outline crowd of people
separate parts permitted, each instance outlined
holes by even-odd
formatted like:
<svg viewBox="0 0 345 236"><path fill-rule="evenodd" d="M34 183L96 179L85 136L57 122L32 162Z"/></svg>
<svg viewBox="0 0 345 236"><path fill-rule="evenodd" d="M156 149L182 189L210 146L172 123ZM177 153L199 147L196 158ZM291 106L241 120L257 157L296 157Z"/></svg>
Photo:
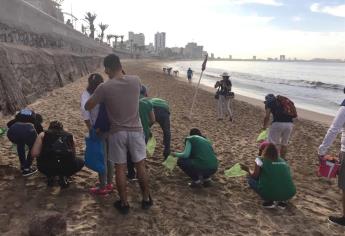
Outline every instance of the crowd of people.
<svg viewBox="0 0 345 236"><path fill-rule="evenodd" d="M81 96L81 116L89 132L95 132L101 141L104 149L103 163L106 171L99 173L99 183L90 189L91 194L102 195L110 194L115 188L113 184L114 174L119 200L114 202L114 206L121 214L127 214L130 209L127 193L127 180L139 182L142 196L141 207L148 210L153 204L153 200L149 186L149 176L145 165L146 154L146 144L152 136L151 127L157 122L163 131L163 138L164 150L162 154L164 161L171 155L177 159L177 166L192 180L190 187L199 188L212 186L211 177L217 172L219 163L211 141L203 135L200 129L196 128L191 129L184 142L184 150L180 152L172 152L170 148L171 137L170 124L170 110L168 102L164 99L149 97L148 91L138 76L126 75L118 56L111 54L104 58L105 73L110 77L105 81L100 74L94 73L89 76L87 87ZM262 129L268 129L268 139L260 145L259 154L255 161L255 165L253 170L241 163L241 168L248 173L248 184L263 200L262 206L266 208L278 207L283 209L287 206L287 202L296 194L296 190L287 160L287 148L293 128L293 121L298 116L292 100L282 96L269 94L265 98L265 108L266 114L263 122ZM84 160L76 155L73 135L65 131L62 124L58 121L50 122L48 129L44 130L42 126L43 119L41 115L29 109L25 108L18 112L13 120L8 123L7 137L16 147L20 162L20 166L23 176L30 176L38 171L32 166L33 158L37 158L37 166L39 171L47 176L48 186L53 186L57 177L59 185L63 188L68 187L70 177L82 169L84 165ZM319 148L319 158L323 159L338 133L342 132L342 143L339 157L342 164L339 175L339 187L343 192L343 217L329 217L330 222L345 226L345 99ZM223 73L220 80L215 85L218 102L217 110L219 120L224 119L224 112L229 116L229 121L234 120L230 102L235 94L231 91L232 85L229 73ZM189 67L188 80L191 80L193 72ZM273 119L270 125L271 114ZM26 146L28 150L26 155Z"/></svg>

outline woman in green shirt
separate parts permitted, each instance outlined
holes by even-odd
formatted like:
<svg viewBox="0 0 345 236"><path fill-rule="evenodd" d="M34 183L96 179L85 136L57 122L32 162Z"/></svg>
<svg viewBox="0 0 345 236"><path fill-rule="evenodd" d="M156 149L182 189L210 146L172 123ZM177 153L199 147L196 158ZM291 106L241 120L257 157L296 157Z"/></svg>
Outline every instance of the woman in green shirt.
<svg viewBox="0 0 345 236"><path fill-rule="evenodd" d="M263 150L263 157L257 157L255 161L255 168L252 173L246 165L242 165L242 169L248 172L249 174L248 182L250 187L260 195L264 201L263 207L268 208L273 208L277 206L282 209L286 209L286 202L294 196L296 192L296 189L294 184L290 173L290 169L288 165L284 160L279 157L278 151L275 145L269 142Z"/></svg>
<svg viewBox="0 0 345 236"><path fill-rule="evenodd" d="M181 153L173 153L172 155L179 158L177 163L181 170L185 172L188 176L192 178L192 183L189 183L190 187L200 187L202 184L206 187L210 185L211 183L210 177L217 172L218 165L218 161L212 147L212 143L202 135L199 129L194 128L190 130L190 135L185 140L185 150Z"/></svg>

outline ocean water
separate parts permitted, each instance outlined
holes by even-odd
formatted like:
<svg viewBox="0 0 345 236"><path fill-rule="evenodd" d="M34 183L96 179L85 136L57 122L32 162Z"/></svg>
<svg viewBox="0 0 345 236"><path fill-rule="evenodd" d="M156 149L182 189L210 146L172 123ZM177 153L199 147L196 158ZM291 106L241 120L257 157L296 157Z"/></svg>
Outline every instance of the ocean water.
<svg viewBox="0 0 345 236"><path fill-rule="evenodd" d="M298 62L276 62L254 61L209 61L200 84L213 87L216 81L220 79L220 73L227 72L230 74L234 92L245 96L263 100L266 94L270 93L283 95L288 97L293 100L296 106L304 109L333 116L341 103L345 98L343 91L345 84L345 63ZM193 82L197 82L200 75L202 61L178 61L165 64L178 70L181 76L186 76L186 72L189 66L194 71Z"/></svg>

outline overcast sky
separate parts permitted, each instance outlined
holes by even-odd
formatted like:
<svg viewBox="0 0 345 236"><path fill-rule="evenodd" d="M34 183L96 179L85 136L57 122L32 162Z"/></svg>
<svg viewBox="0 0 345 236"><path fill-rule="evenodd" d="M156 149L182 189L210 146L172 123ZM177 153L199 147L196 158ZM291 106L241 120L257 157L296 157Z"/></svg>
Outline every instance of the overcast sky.
<svg viewBox="0 0 345 236"><path fill-rule="evenodd" d="M87 11L97 14L96 24L102 22L110 25L106 33L125 35L125 40L128 36L128 31L145 34L146 44L153 42L154 34L158 31L167 33L167 46L172 47L176 46L183 47L189 42L193 41L204 46L205 50L218 56L225 57L231 54L235 58L250 58L255 55L259 58L274 57L284 54L289 58L299 58L308 59L317 57L330 58L345 58L345 0L145 0L125 0L121 1L99 0L95 1L87 0L65 0L62 6L64 12L72 12L81 21ZM80 31L80 22L78 26Z"/></svg>

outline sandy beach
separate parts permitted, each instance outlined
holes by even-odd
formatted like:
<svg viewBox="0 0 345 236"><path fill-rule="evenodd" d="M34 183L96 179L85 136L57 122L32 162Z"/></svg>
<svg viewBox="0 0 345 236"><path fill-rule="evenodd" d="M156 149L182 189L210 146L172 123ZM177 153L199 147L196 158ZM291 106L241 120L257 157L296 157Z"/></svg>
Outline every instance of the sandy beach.
<svg viewBox="0 0 345 236"><path fill-rule="evenodd" d="M163 74L160 67L154 68L157 62L130 60L123 63L126 74L137 74L148 87L150 96L166 99L170 103L172 128L172 151L183 151L183 142L191 127L198 127L207 137L213 141L220 164L218 172L213 179L215 183L213 187L196 190L190 189L187 185L189 180L177 167L172 173L168 173L161 164L163 159L162 152L162 133L158 124L154 125L153 132L157 140L157 146L154 156L146 161L150 176L150 185L155 205L148 211L143 211L140 207L139 183L129 183L128 188L131 210L129 215L123 217L112 206L113 202L118 199L117 192L105 197L97 197L89 194L88 189L97 182L97 174L85 168L73 178L73 182L68 189L62 190L58 187L47 188L45 178L41 173L25 179L19 173L19 161L17 155L11 148L11 144L6 137L0 137L0 235L28 235L28 225L33 216L51 212L61 213L67 220L67 235L247 235L308 235L317 236L326 235L333 236L345 235L345 229L328 224L327 217L331 214L341 213L341 195L335 180L329 180L316 177L315 173L317 161L317 148L321 142L332 117L301 111L301 118L295 125L289 148L288 158L298 192L286 210L269 210L261 208L261 199L247 186L245 177L227 179L224 175L224 170L239 162L252 166L257 153L255 140L261 127L264 114L261 101L257 101L257 107L254 100L238 96L233 102L235 109L234 123L216 120L216 101L213 94L205 90L199 90L193 118L191 122L184 118L189 112L194 90L193 86L178 79ZM62 88L57 89L29 106L43 115L45 128L49 122L56 119L62 121L66 129L75 136L77 147L77 152L82 155L84 148L84 138L87 132L80 115L80 96L87 83L87 76ZM331 153L336 155L340 149L340 137L333 146ZM5 127L7 122L11 117L0 118L0 127Z"/></svg>

